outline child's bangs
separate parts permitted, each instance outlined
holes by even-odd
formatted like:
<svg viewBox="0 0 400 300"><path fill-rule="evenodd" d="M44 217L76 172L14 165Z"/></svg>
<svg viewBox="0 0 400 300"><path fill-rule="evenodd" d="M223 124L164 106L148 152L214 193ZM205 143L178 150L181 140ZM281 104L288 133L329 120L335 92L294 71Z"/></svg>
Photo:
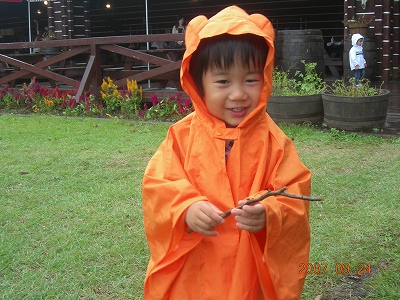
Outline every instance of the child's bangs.
<svg viewBox="0 0 400 300"><path fill-rule="evenodd" d="M261 37L261 43L256 44L252 41L248 39L243 39L241 35L239 38L224 40L209 46L205 59L209 60L205 69L216 69L227 70L235 64L237 64L245 68L250 68L250 64L253 63L256 68L262 70L265 64L267 53L267 46L264 40ZM252 40L257 36L252 36L251 40Z"/></svg>
<svg viewBox="0 0 400 300"><path fill-rule="evenodd" d="M222 70L226 71L235 64L250 69L250 66L254 67L262 71L265 65L268 52L268 46L264 38L262 37L251 34L235 35L225 34L208 38L201 41L197 49L194 53L190 61L189 71L199 89L202 96L204 91L203 88L202 77L209 69L214 70Z"/></svg>

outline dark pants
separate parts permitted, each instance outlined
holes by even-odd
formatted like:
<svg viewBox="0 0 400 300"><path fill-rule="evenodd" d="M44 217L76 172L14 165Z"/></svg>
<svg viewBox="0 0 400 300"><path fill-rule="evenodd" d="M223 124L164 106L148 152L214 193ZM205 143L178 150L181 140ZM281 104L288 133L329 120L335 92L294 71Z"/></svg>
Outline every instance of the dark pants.
<svg viewBox="0 0 400 300"><path fill-rule="evenodd" d="M352 70L354 71L354 74L355 84L356 86L359 82L359 81L363 79L365 74L365 70L364 68L362 69L355 70L357 69Z"/></svg>

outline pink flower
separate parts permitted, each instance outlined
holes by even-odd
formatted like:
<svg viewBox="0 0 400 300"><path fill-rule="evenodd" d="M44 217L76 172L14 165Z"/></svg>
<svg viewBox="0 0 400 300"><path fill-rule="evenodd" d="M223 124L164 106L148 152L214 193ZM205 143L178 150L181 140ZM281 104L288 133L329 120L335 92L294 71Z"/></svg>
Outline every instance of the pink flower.
<svg viewBox="0 0 400 300"><path fill-rule="evenodd" d="M122 98L125 98L127 94L125 87L123 85L121 93Z"/></svg>
<svg viewBox="0 0 400 300"><path fill-rule="evenodd" d="M157 95L153 93L151 96L151 100L150 98L152 105L153 106L154 106L158 104L159 102Z"/></svg>
<svg viewBox="0 0 400 300"><path fill-rule="evenodd" d="M69 107L73 109L75 108L77 103L75 98L70 98L68 105Z"/></svg>

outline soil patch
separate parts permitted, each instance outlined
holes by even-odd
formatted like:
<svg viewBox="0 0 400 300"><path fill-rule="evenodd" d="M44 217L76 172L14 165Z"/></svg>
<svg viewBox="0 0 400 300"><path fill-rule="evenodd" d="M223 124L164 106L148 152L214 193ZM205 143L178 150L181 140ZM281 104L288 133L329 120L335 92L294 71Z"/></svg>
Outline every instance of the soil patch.
<svg viewBox="0 0 400 300"><path fill-rule="evenodd" d="M321 299L328 300L354 300L365 299L368 294L369 288L366 283L366 280L378 274L379 270L379 266L371 266L371 272L362 274L362 275L355 273L344 275L342 279L342 282L331 291L325 293Z"/></svg>

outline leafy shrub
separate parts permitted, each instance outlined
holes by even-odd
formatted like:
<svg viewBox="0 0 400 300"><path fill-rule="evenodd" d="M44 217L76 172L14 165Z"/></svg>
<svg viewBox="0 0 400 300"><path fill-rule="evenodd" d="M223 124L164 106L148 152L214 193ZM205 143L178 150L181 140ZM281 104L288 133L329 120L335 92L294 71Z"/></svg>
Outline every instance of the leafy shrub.
<svg viewBox="0 0 400 300"><path fill-rule="evenodd" d="M326 93L339 96L356 97L361 97L378 95L382 93L382 89L370 86L371 82L365 78L360 81L360 85L356 86L354 78L352 78L347 82L340 80L336 80L326 91Z"/></svg>
<svg viewBox="0 0 400 300"><path fill-rule="evenodd" d="M305 69L304 74L298 70L295 73L293 78L289 78L289 71L285 71L275 68L273 75L273 90L272 95L279 96L295 96L308 95L319 94L325 91L327 87L327 85L316 71L316 67L317 63L314 62L306 63L304 59L300 61L304 64Z"/></svg>

